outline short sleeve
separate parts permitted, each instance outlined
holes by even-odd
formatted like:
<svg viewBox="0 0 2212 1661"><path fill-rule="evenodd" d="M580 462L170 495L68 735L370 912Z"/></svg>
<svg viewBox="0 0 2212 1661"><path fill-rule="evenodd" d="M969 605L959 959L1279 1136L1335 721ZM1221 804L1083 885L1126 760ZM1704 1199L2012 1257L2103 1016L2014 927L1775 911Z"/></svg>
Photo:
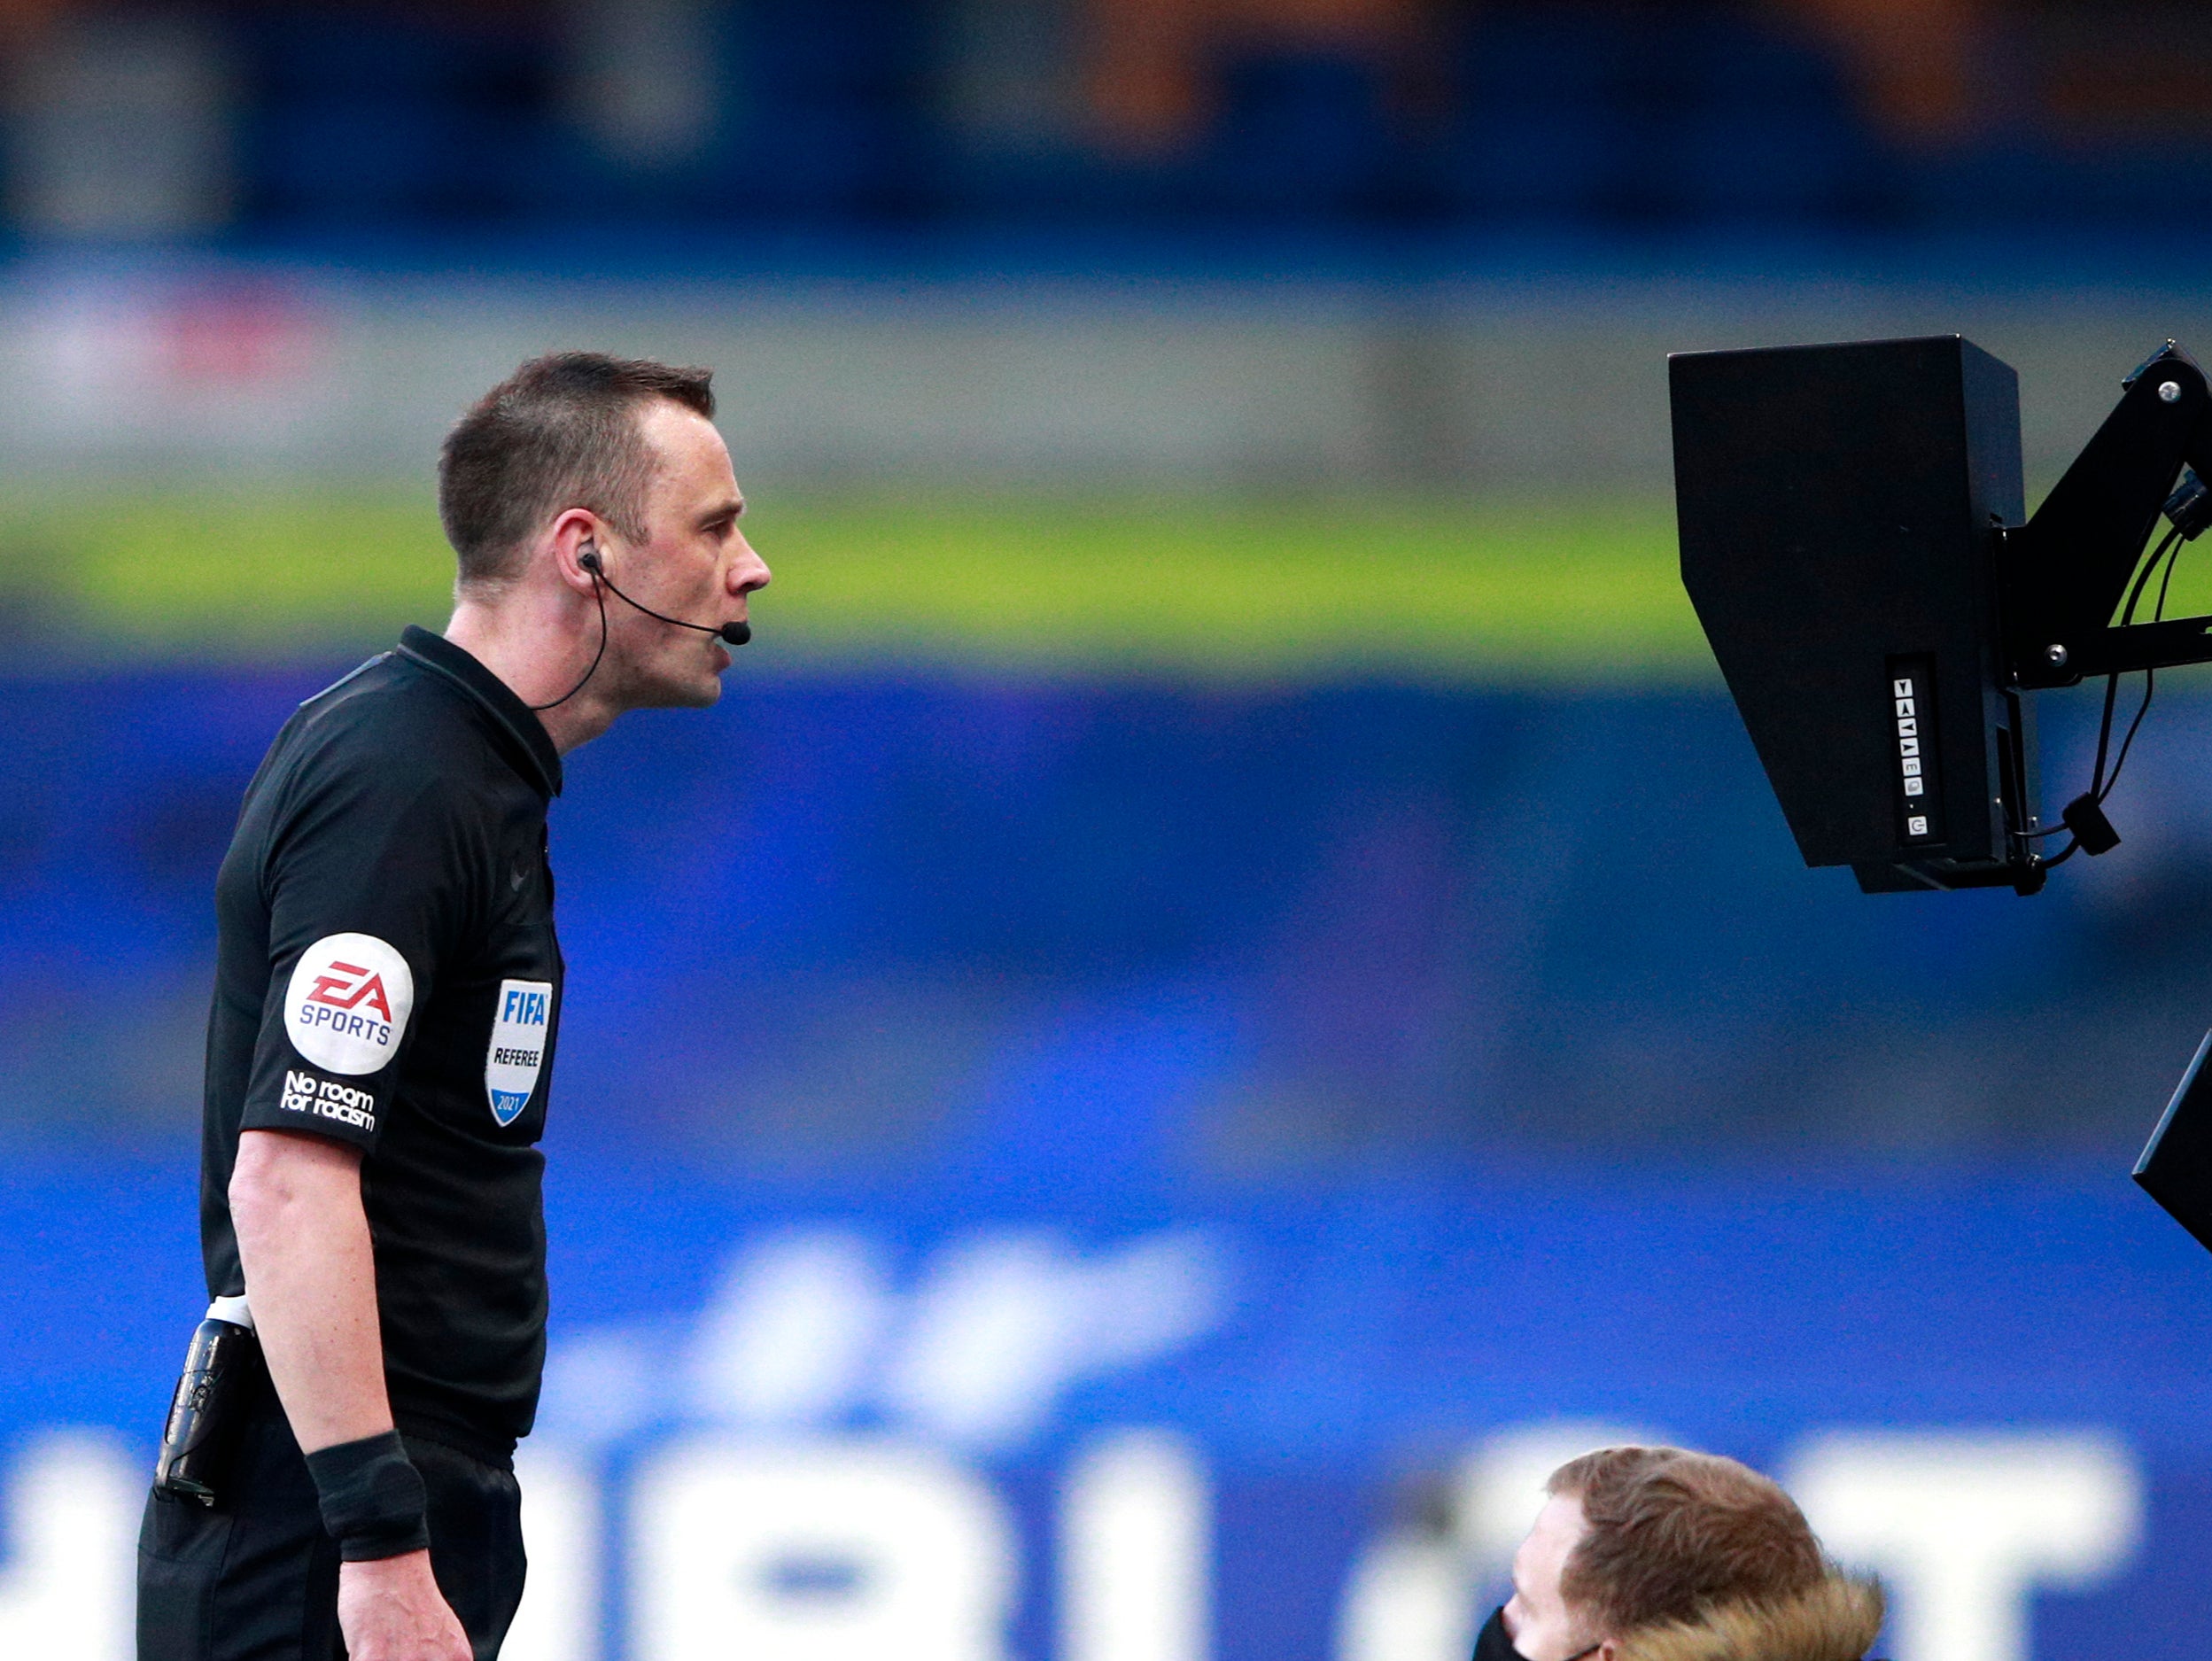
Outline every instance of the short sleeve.
<svg viewBox="0 0 2212 1661"><path fill-rule="evenodd" d="M328 755L290 793L262 875L268 906L270 976L240 1128L307 1132L373 1149L386 1120L415 1014L430 994L440 963L462 933L475 862L454 787L399 757L363 757L349 768Z"/></svg>

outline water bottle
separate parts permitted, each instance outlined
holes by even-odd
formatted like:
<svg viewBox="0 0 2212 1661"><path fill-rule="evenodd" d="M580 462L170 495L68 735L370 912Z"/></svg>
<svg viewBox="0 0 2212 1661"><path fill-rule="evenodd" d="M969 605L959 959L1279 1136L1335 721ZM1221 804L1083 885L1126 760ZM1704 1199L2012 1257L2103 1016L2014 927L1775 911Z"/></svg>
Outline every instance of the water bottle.
<svg viewBox="0 0 2212 1661"><path fill-rule="evenodd" d="M154 1482L156 1491L214 1506L244 1420L249 1411L261 1362L260 1350L244 1297L217 1297L196 1331L168 1413Z"/></svg>

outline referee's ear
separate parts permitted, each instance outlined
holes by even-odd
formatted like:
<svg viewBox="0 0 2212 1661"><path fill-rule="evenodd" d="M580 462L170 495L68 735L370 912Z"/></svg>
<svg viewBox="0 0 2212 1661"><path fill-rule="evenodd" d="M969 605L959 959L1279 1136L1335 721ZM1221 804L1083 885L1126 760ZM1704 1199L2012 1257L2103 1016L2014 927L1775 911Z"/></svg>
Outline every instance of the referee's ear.
<svg viewBox="0 0 2212 1661"><path fill-rule="evenodd" d="M602 569L606 528L597 516L583 508L570 508L555 516L539 551L541 558L549 557L555 573L564 586L589 599L595 592Z"/></svg>

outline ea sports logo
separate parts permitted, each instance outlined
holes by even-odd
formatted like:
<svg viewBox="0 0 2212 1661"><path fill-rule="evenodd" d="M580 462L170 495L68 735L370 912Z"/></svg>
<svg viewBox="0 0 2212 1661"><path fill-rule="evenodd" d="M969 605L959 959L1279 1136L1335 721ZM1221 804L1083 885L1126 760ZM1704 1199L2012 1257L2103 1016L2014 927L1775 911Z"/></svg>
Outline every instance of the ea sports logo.
<svg viewBox="0 0 2212 1661"><path fill-rule="evenodd" d="M381 1071L396 1053L412 1009L412 974L403 957L385 942L370 935L349 933L324 936L302 954L291 975L286 996L286 1024L294 1047L305 1059L335 1073L357 1075Z"/></svg>
<svg viewBox="0 0 2212 1661"><path fill-rule="evenodd" d="M381 974L367 966L332 960L328 973L317 976L307 993L304 1002L339 1011L350 1011L364 1004L387 1024L392 1021L392 1012Z"/></svg>

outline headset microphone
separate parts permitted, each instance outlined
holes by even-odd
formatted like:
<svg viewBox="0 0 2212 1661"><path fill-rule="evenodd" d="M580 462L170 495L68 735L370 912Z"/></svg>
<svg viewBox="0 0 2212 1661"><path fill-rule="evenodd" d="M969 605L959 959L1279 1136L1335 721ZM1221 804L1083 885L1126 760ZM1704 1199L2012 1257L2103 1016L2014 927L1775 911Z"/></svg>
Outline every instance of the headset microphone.
<svg viewBox="0 0 2212 1661"><path fill-rule="evenodd" d="M602 628L598 649L583 676L561 696L546 703L529 706L533 711L542 711L569 702L587 684L604 657L609 638L604 594L609 591L641 613L669 625L705 633L733 648L747 645L751 636L749 624L741 620L717 626L701 625L664 616L625 595L604 573L602 563L595 546L587 541L578 554L578 565L593 576Z"/></svg>
<svg viewBox="0 0 2212 1661"><path fill-rule="evenodd" d="M746 645L751 637L749 625L742 620L717 626L701 625L665 616L635 601L623 593L605 574L601 558L595 547L587 547L578 554L578 564L617 597L645 615L671 625L696 631L718 638L729 646L737 647Z"/></svg>

